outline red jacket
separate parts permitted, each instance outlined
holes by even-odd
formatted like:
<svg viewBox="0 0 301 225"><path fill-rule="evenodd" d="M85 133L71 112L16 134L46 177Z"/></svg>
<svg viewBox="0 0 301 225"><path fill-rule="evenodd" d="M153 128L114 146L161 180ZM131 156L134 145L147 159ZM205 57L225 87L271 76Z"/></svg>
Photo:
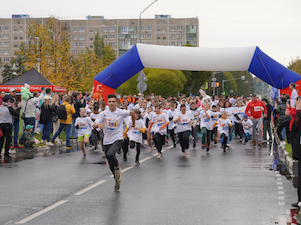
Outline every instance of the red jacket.
<svg viewBox="0 0 301 225"><path fill-rule="evenodd" d="M267 114L267 110L266 106L262 101L258 100L256 102L250 101L247 106L245 112L249 117L253 116L255 120L256 119L261 118L262 116L262 109L261 107L265 108L264 109L264 114Z"/></svg>

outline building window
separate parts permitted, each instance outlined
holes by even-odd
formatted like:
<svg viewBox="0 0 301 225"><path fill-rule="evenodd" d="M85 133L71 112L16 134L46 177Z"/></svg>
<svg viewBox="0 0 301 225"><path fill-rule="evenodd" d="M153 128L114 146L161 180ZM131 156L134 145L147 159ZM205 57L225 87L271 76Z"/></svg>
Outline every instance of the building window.
<svg viewBox="0 0 301 225"><path fill-rule="evenodd" d="M10 54L9 53L9 50L3 50L3 54L6 55Z"/></svg>
<svg viewBox="0 0 301 225"><path fill-rule="evenodd" d="M79 32L85 32L85 28L83 27L79 27Z"/></svg>
<svg viewBox="0 0 301 225"><path fill-rule="evenodd" d="M104 26L103 31L106 32L108 31L106 26L105 28Z"/></svg>
<svg viewBox="0 0 301 225"><path fill-rule="evenodd" d="M152 35L151 34L147 34L147 39L151 39L152 37Z"/></svg>
<svg viewBox="0 0 301 225"><path fill-rule="evenodd" d="M146 44L152 44L152 42L146 42Z"/></svg>
<svg viewBox="0 0 301 225"><path fill-rule="evenodd" d="M164 40L166 40L166 37L161 38Z"/></svg>
<svg viewBox="0 0 301 225"><path fill-rule="evenodd" d="M23 32L23 29L20 29L19 32Z"/></svg>
<svg viewBox="0 0 301 225"><path fill-rule="evenodd" d="M18 38L19 37L14 37L14 40L17 40Z"/></svg>
<svg viewBox="0 0 301 225"><path fill-rule="evenodd" d="M21 40L23 40L23 37L18 38Z"/></svg>
<svg viewBox="0 0 301 225"><path fill-rule="evenodd" d="M196 41L190 41L188 42L192 45L196 45Z"/></svg>
<svg viewBox="0 0 301 225"><path fill-rule="evenodd" d="M94 46L90 46L91 50L93 47Z"/></svg>
<svg viewBox="0 0 301 225"><path fill-rule="evenodd" d="M1 50L0 49L0 54L2 54Z"/></svg>
<svg viewBox="0 0 301 225"><path fill-rule="evenodd" d="M76 56L77 54L77 50L74 50L73 52Z"/></svg>
<svg viewBox="0 0 301 225"><path fill-rule="evenodd" d="M175 31L175 26L171 26L171 31Z"/></svg>
<svg viewBox="0 0 301 225"><path fill-rule="evenodd" d="M73 38L73 40L77 40L77 35L74 35Z"/></svg>
<svg viewBox="0 0 301 225"><path fill-rule="evenodd" d="M129 26L128 29L129 32L132 33L135 31L135 26Z"/></svg>
<svg viewBox="0 0 301 225"><path fill-rule="evenodd" d="M160 40L161 38L162 37L157 37L157 40Z"/></svg>
<svg viewBox="0 0 301 225"><path fill-rule="evenodd" d="M93 33L93 30L90 30L90 33Z"/></svg>
<svg viewBox="0 0 301 225"><path fill-rule="evenodd" d="M136 42L130 42L131 47L132 46L136 44Z"/></svg>
<svg viewBox="0 0 301 225"><path fill-rule="evenodd" d="M115 27L109 27L109 32L115 32Z"/></svg>
<svg viewBox="0 0 301 225"><path fill-rule="evenodd" d="M77 43L73 43L73 47L77 47Z"/></svg>
<svg viewBox="0 0 301 225"><path fill-rule="evenodd" d="M107 35L103 35L104 39L107 39L108 36Z"/></svg>
<svg viewBox="0 0 301 225"><path fill-rule="evenodd" d="M115 35L109 35L109 39L115 39Z"/></svg>
<svg viewBox="0 0 301 225"><path fill-rule="evenodd" d="M178 41L177 44L178 46L182 46L183 45L182 41Z"/></svg>
<svg viewBox="0 0 301 225"><path fill-rule="evenodd" d="M79 43L79 47L85 47L85 43Z"/></svg>
<svg viewBox="0 0 301 225"><path fill-rule="evenodd" d="M9 62L9 58L3 58L4 63L5 62Z"/></svg>
<svg viewBox="0 0 301 225"><path fill-rule="evenodd" d="M121 26L121 33L127 33L127 26Z"/></svg>
<svg viewBox="0 0 301 225"><path fill-rule="evenodd" d="M144 34L141 34L141 39L144 39Z"/></svg>
<svg viewBox="0 0 301 225"><path fill-rule="evenodd" d="M166 32L166 29L163 29L162 32Z"/></svg>
<svg viewBox="0 0 301 225"><path fill-rule="evenodd" d="M146 29L146 31L152 31L152 27L151 26L147 26Z"/></svg>
<svg viewBox="0 0 301 225"><path fill-rule="evenodd" d="M17 32L19 30L15 29L14 28L14 32Z"/></svg>
<svg viewBox="0 0 301 225"><path fill-rule="evenodd" d="M182 38L182 34L177 34L177 38L180 39Z"/></svg>
<svg viewBox="0 0 301 225"><path fill-rule="evenodd" d="M18 48L18 45L14 45L14 48Z"/></svg>
<svg viewBox="0 0 301 225"><path fill-rule="evenodd" d="M182 31L182 26L177 26L177 31Z"/></svg>
<svg viewBox="0 0 301 225"><path fill-rule="evenodd" d="M174 46L175 46L175 42L171 42L171 45Z"/></svg>
<svg viewBox="0 0 301 225"><path fill-rule="evenodd" d="M109 42L109 44L111 47L115 47L115 42Z"/></svg>
<svg viewBox="0 0 301 225"><path fill-rule="evenodd" d="M161 30L159 29L157 29L157 32L161 32Z"/></svg>
<svg viewBox="0 0 301 225"><path fill-rule="evenodd" d="M175 39L175 34L171 34L171 38L174 39Z"/></svg>
<svg viewBox="0 0 301 225"><path fill-rule="evenodd" d="M9 34L3 34L3 39L9 39Z"/></svg>
<svg viewBox="0 0 301 225"><path fill-rule="evenodd" d="M141 30L142 31L144 31L144 27L142 25Z"/></svg>
<svg viewBox="0 0 301 225"><path fill-rule="evenodd" d="M3 45L3 47L9 47L9 42L4 42Z"/></svg>
<svg viewBox="0 0 301 225"><path fill-rule="evenodd" d="M77 32L77 27L74 27L73 30L73 32Z"/></svg>
<svg viewBox="0 0 301 225"><path fill-rule="evenodd" d="M85 36L83 35L79 35L79 40L85 40Z"/></svg>
<svg viewBox="0 0 301 225"><path fill-rule="evenodd" d="M9 27L7 26L3 26L3 31L9 31Z"/></svg>
<svg viewBox="0 0 301 225"><path fill-rule="evenodd" d="M122 39L126 38L125 37L125 34L119 34L119 38Z"/></svg>
<svg viewBox="0 0 301 225"><path fill-rule="evenodd" d="M90 38L90 41L93 41L93 38Z"/></svg>

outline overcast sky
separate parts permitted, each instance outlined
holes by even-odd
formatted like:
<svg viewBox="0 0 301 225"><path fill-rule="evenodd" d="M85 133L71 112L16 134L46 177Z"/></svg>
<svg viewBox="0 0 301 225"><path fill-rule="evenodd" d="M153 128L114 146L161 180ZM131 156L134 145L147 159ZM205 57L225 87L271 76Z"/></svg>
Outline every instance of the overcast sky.
<svg viewBox="0 0 301 225"><path fill-rule="evenodd" d="M198 17L199 21L199 47L234 47L257 46L268 55L283 65L287 66L291 59L301 55L301 0L184 0L159 0L142 14L142 18L153 18L155 14L167 14L176 17ZM2 16L11 17L11 14L28 14L32 17L47 16L52 15L62 18L83 18L88 15L101 15L107 18L139 18L139 13L154 1L152 0L52 0L19 0L9 1L1 0Z"/></svg>

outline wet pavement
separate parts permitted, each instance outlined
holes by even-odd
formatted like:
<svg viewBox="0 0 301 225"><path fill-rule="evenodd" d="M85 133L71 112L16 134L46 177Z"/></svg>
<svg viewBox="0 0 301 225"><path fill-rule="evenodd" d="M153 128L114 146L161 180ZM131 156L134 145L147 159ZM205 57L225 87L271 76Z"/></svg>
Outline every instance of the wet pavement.
<svg viewBox="0 0 301 225"><path fill-rule="evenodd" d="M36 152L17 152L13 160L1 160L0 169L0 224L131 224L241 224L297 224L293 217L299 212L290 205L297 200L297 194L293 184L293 180L287 171L285 164L278 156L276 148L271 142L261 149L252 147L251 142L244 145L234 138L227 153L223 153L219 143L213 146L208 154L202 149L199 139L195 149L190 148L190 154L186 157L182 157L179 145L175 148L169 145L164 146L165 151L161 160L156 159L156 154L148 152L148 148L142 148L140 159L141 166L134 166L135 149L130 149L130 154L127 162L123 162L121 155L118 155L123 174L120 192L113 192L114 182L111 173L100 152L95 153L93 149L89 150L86 161L81 159L82 153L76 148L70 152L66 152L63 146Z"/></svg>

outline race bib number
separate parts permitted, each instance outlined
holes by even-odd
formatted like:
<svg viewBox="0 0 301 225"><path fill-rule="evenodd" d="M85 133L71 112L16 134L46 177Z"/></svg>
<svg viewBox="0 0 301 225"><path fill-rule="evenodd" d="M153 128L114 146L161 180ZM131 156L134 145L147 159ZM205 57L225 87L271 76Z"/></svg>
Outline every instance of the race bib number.
<svg viewBox="0 0 301 225"><path fill-rule="evenodd" d="M259 106L254 106L254 111L261 111L261 107Z"/></svg>
<svg viewBox="0 0 301 225"><path fill-rule="evenodd" d="M111 119L106 119L106 126L108 130L114 130L118 128L119 126L119 120Z"/></svg>

